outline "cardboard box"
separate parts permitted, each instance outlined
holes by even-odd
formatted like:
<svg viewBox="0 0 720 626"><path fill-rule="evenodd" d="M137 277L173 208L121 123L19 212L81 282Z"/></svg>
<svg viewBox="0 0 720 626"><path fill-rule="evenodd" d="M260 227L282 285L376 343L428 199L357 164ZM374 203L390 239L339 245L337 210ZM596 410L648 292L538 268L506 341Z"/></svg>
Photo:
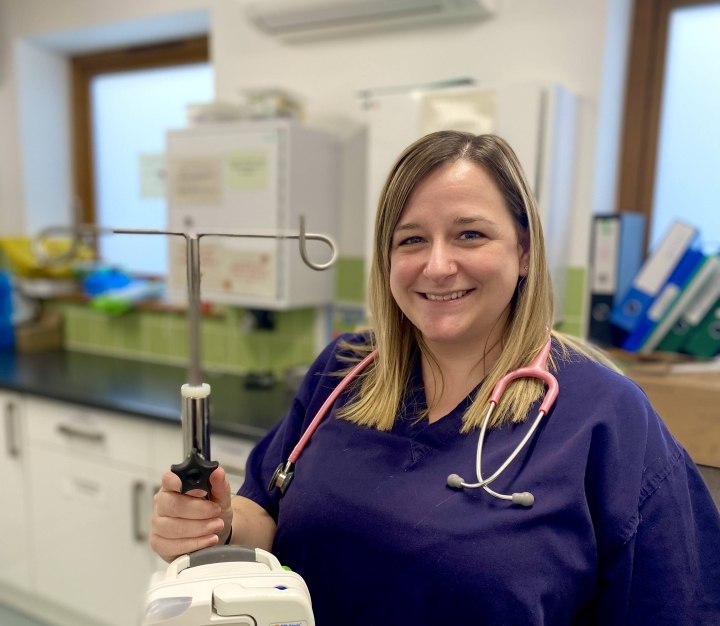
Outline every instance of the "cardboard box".
<svg viewBox="0 0 720 626"><path fill-rule="evenodd" d="M653 369L639 366L629 368L626 375L641 386L669 429L686 449L697 464L720 468L720 372L676 373L669 371L669 367Z"/></svg>
<svg viewBox="0 0 720 626"><path fill-rule="evenodd" d="M61 312L56 310L44 310L37 319L18 325L15 329L15 346L17 351L23 353L35 353L63 349L63 317Z"/></svg>

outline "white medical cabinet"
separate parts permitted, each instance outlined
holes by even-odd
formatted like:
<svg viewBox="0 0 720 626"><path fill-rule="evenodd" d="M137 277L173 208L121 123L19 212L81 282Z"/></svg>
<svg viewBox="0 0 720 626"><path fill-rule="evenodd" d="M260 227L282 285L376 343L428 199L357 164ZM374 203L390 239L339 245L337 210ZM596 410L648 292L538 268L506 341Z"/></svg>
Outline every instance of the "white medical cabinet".
<svg viewBox="0 0 720 626"><path fill-rule="evenodd" d="M166 141L168 216L168 230L181 232L214 233L245 232L274 234L299 230L300 216L304 216L307 232L336 236L339 206L339 146L332 136L322 131L305 127L298 120L274 119L270 120L207 124L169 132ZM202 300L261 309L275 310L329 304L333 299L336 276L333 268L320 272L310 269L301 261L297 240L212 237L201 237ZM177 302L186 302L185 242L179 237L170 237L168 297ZM307 249L312 260L320 264L330 259L330 250L323 243L310 241Z"/></svg>

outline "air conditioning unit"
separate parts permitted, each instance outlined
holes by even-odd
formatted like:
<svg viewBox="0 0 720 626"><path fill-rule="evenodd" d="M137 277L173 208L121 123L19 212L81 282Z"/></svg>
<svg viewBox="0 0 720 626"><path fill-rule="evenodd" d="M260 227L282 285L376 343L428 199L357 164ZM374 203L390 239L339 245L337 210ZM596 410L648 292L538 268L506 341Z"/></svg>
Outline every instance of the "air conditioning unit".
<svg viewBox="0 0 720 626"><path fill-rule="evenodd" d="M263 32L286 41L297 42L348 35L361 34L439 24L454 21L480 20L492 16L495 11L496 0L260 0L247 6L247 17Z"/></svg>

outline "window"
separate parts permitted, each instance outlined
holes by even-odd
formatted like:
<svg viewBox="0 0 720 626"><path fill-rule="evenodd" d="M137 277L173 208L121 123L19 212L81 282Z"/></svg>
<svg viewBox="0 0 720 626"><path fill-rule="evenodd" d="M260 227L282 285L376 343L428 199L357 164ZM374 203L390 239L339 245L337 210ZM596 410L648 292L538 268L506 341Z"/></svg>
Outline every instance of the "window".
<svg viewBox="0 0 720 626"><path fill-rule="evenodd" d="M210 101L214 94L212 68L207 62L207 40L203 38L154 47L128 50L73 58L73 74L75 131L75 188L81 210L81 222L108 228L165 229L166 207L162 183L165 130L186 125L186 104ZM105 262L137 274L167 274L167 242L164 237L111 235L99 237L97 244L99 257Z"/></svg>
<svg viewBox="0 0 720 626"><path fill-rule="evenodd" d="M656 246L672 221L679 215L689 222L699 226L705 239L720 245L720 144L720 58L720 4L709 6L689 7L673 10L669 23L664 86L663 86L653 198L653 217L649 235L651 249Z"/></svg>
<svg viewBox="0 0 720 626"><path fill-rule="evenodd" d="M720 29L720 2L704 0L636 0L628 77L618 203L618 210L640 212L646 215L646 247L653 249L673 219L683 219L699 227L703 238L708 244L717 246L720 239L720 214L716 198L720 197L720 150L720 118L713 113L720 108L720 44L717 35Z"/></svg>

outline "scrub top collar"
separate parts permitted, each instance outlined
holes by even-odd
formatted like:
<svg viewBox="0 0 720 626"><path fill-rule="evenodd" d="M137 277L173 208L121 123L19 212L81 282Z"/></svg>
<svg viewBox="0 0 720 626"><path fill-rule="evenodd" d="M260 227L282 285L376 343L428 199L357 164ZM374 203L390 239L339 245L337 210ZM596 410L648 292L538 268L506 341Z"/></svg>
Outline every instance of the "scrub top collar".
<svg viewBox="0 0 720 626"><path fill-rule="evenodd" d="M403 436L409 439L435 447L440 447L441 445L457 438L462 427L463 416L471 405L482 382L477 385L452 411L433 423L428 422L427 417L419 420L417 416L427 409L427 400L422 375L420 351L415 351L408 387L391 432L396 435Z"/></svg>

